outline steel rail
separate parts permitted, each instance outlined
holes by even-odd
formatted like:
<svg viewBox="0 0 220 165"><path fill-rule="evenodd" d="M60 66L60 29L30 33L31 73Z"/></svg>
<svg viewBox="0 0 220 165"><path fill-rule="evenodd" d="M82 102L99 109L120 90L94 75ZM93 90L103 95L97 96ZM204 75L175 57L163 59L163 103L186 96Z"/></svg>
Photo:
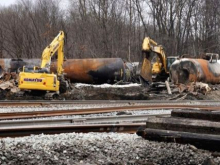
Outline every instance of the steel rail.
<svg viewBox="0 0 220 165"><path fill-rule="evenodd" d="M115 116L89 117L75 118L57 119L42 119L24 120L12 120L4 121L6 120L0 121L0 127L16 127L27 126L46 125L53 125L72 124L83 124L87 123L92 124L90 123L96 124L100 123L105 124L103 123L110 124L108 123L135 122L142 122L146 121L148 117L155 116L159 117L159 116L163 117L170 116L171 113L168 113L164 114L152 114L134 115L125 115Z"/></svg>
<svg viewBox="0 0 220 165"><path fill-rule="evenodd" d="M53 134L64 133L81 132L85 133L92 132L109 132L128 133L136 133L137 129L141 126L147 125L144 123L129 123L127 124L103 124L77 125L58 125L60 126L52 125L31 126L15 127L1 127L0 130L0 137L14 137L29 136L33 134Z"/></svg>
<svg viewBox="0 0 220 165"><path fill-rule="evenodd" d="M28 118L47 117L55 116L70 115L76 115L104 113L112 112L127 111L147 110L168 109L188 109L207 110L220 110L220 106L208 106L188 105L145 105L133 106L134 105L130 106L112 107L96 108L80 109L60 110L40 111L17 112L4 113L0 113L0 120L11 119L21 119Z"/></svg>
<svg viewBox="0 0 220 165"><path fill-rule="evenodd" d="M44 100L20 100L22 101L14 100L7 100L3 101L0 101L0 106L42 106L56 104L98 104L96 103L103 104L117 104L124 103L133 104L137 103L148 104L163 104L167 105L176 104L183 104L198 105L202 104L203 105L209 103L213 104L214 105L219 105L220 107L220 102L211 100L194 100L196 101L188 100L177 101L173 100L134 100L63 100L65 101L57 100L50 100L52 101Z"/></svg>

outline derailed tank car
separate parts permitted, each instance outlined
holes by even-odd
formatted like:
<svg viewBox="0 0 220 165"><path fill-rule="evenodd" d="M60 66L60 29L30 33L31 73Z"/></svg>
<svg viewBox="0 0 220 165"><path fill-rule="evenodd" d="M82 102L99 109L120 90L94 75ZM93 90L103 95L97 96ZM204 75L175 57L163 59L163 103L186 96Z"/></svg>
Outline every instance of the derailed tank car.
<svg viewBox="0 0 220 165"><path fill-rule="evenodd" d="M216 83L220 83L220 62L216 60L208 60L210 61L203 59L193 59L185 58L183 59L177 60L171 65L170 70L170 77L172 81L176 84L180 83L184 83L185 84L189 82L200 82L216 84Z"/></svg>
<svg viewBox="0 0 220 165"><path fill-rule="evenodd" d="M68 60L64 62L64 73L66 73L66 78L70 79L72 83L73 82L90 83L94 84L109 83L113 83L117 81L124 80L126 74L125 71L125 66L123 60L120 58L97 58L95 59L68 59ZM52 72L56 72L56 62L53 62L51 66L51 70Z"/></svg>
<svg viewBox="0 0 220 165"><path fill-rule="evenodd" d="M92 59L69 59L64 62L64 73L66 73L65 77L71 81L72 83L77 82L95 84L110 83L114 83L121 80L125 81L129 79L130 73L129 75L129 70L126 66L121 58L96 58ZM0 76L1 76L6 72L18 72L18 69L23 67L24 66L40 66L41 62L41 59L0 59ZM52 62L51 65L51 72L56 72L56 66L57 68L56 62Z"/></svg>

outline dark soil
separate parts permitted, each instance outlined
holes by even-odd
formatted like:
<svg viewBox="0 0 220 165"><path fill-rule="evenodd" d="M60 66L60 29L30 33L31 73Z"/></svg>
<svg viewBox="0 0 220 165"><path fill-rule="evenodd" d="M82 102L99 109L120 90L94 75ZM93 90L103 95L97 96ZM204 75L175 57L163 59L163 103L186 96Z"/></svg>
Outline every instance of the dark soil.
<svg viewBox="0 0 220 165"><path fill-rule="evenodd" d="M148 88L139 86L140 87L136 87L114 88L101 88L90 86L83 87L77 88L73 86L73 89L69 92L60 95L60 97L56 99L64 100L62 99L69 100L216 100L216 101L220 100L220 87L217 86L219 85L215 85L215 86L211 88L214 89L206 94L198 93L195 96L191 93L187 92L179 93L178 90L177 90L170 95L169 96L165 87ZM0 100L6 100L4 99L11 100L40 100L44 99L44 96L31 95L20 97L16 97L15 94L10 92L10 90L0 90Z"/></svg>

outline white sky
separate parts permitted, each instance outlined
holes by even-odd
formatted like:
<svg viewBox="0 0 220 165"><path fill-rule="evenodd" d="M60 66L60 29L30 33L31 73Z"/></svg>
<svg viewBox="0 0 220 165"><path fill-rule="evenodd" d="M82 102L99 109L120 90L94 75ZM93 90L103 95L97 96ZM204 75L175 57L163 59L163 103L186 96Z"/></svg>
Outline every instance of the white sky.
<svg viewBox="0 0 220 165"><path fill-rule="evenodd" d="M14 4L20 0L0 0L0 6L6 6L6 7L12 4ZM60 2L61 6L65 8L66 7L68 6L68 0L63 0L61 1Z"/></svg>
<svg viewBox="0 0 220 165"><path fill-rule="evenodd" d="M3 6L8 6L12 4L16 3L17 0L0 0L0 5Z"/></svg>

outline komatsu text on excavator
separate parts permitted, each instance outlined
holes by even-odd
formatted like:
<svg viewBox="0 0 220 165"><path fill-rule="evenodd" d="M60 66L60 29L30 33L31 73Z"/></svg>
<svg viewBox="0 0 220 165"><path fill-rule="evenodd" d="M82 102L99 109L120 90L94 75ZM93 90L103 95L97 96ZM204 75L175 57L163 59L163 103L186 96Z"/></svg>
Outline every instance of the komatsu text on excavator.
<svg viewBox="0 0 220 165"><path fill-rule="evenodd" d="M46 93L45 97L47 98L51 98L56 95L56 97L59 93L63 93L67 90L68 86L68 82L64 79L63 67L64 57L64 33L65 32L61 31L59 33L50 44L50 45L45 48L42 54L42 58L41 67L26 67L24 66L22 71L19 74L19 88L23 93L28 91L29 92L44 92ZM50 72L51 57L56 53L57 51L57 56L58 60L57 65L57 74L51 73Z"/></svg>
<svg viewBox="0 0 220 165"><path fill-rule="evenodd" d="M179 57L172 57L174 56L166 57L164 50L162 46L157 44L157 43L148 37L144 38L142 48L143 57L142 55L143 60L142 61L141 71L140 72L141 80L146 82L148 83L154 81L152 80L159 81L163 81L167 79L169 75L169 71L170 65ZM157 55L156 60L157 61L152 64L151 60L151 53L155 53Z"/></svg>

